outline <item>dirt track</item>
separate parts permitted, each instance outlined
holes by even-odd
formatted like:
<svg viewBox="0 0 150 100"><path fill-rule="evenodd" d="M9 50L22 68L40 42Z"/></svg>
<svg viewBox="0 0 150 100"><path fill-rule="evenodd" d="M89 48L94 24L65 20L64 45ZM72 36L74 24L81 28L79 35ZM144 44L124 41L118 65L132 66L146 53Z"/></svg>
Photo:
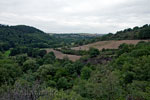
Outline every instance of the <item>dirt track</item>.
<svg viewBox="0 0 150 100"><path fill-rule="evenodd" d="M72 48L72 49L77 50L87 50L91 47L98 48L100 50L104 49L102 48L109 49L117 49L120 45L120 44L124 43L129 44L136 44L141 41L149 41L147 40L121 40L115 41L117 40L112 40L110 41L101 41L93 43L86 45L81 46Z"/></svg>

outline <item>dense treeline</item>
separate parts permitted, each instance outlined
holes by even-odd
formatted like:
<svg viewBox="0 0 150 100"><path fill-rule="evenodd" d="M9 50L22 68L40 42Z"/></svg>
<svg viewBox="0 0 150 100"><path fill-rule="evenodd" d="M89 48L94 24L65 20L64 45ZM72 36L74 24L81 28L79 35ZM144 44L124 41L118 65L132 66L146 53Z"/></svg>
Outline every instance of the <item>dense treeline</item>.
<svg viewBox="0 0 150 100"><path fill-rule="evenodd" d="M139 27L137 26L132 29L130 28L120 31L119 31L114 34L110 33L99 38L96 39L99 40L125 40L129 39L127 40L140 39L149 39L150 37L150 25L146 24L146 25L141 26L143 27Z"/></svg>
<svg viewBox="0 0 150 100"><path fill-rule="evenodd" d="M22 25L18 26L7 26L1 25L0 28L0 43L1 47L0 45L1 49L0 47L1 52L3 50L8 50L9 48L13 48L17 46L23 45L28 46L32 46L36 45L38 48L38 46L40 47L44 46L42 47L49 47L48 44L48 40L51 40L51 36L50 38L49 35L44 33L41 31L35 28L27 26Z"/></svg>

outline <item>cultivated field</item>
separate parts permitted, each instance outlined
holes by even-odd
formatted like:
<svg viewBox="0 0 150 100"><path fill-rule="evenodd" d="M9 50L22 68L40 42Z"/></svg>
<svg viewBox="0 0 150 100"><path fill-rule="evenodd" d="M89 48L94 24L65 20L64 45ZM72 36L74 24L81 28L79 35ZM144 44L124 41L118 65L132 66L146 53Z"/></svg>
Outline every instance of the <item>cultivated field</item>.
<svg viewBox="0 0 150 100"><path fill-rule="evenodd" d="M64 57L68 57L70 60L75 61L79 59L80 59L81 56L71 55L67 54L63 54L62 52L57 51L53 49L46 49L48 53L49 52L54 52L54 53L56 57L56 58L61 59L66 58Z"/></svg>
<svg viewBox="0 0 150 100"><path fill-rule="evenodd" d="M120 45L120 44L124 43L129 44L136 44L141 41L149 41L147 40L113 40L109 41L101 41L93 43L90 44L77 47L73 47L72 49L77 50L87 50L91 47L98 48L100 50L104 49L102 48L109 49L117 49Z"/></svg>
<svg viewBox="0 0 150 100"><path fill-rule="evenodd" d="M87 50L91 47L98 48L100 50L104 49L102 48L109 49L117 49L120 45L120 44L124 43L129 44L136 44L141 41L149 41L147 40L113 40L109 41L101 41L93 43L90 44L77 47L73 47L72 49L77 50ZM74 55L64 54L62 52L54 50L55 49L46 49L48 53L49 52L54 52L54 53L56 57L56 58L61 59L66 58L64 57L68 57L70 60L75 61L81 58L81 56Z"/></svg>

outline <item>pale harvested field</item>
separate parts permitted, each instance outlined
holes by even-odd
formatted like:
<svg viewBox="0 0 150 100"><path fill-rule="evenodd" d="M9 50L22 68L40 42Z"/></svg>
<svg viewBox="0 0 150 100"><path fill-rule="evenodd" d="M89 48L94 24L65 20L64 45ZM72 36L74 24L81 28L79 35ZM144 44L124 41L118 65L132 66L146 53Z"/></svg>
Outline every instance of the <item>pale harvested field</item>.
<svg viewBox="0 0 150 100"><path fill-rule="evenodd" d="M93 43L90 44L77 47L73 47L72 49L77 50L87 50L91 47L98 48L96 49L102 50L103 48L108 49L117 49L120 45L120 44L124 43L129 44L136 44L141 41L149 41L147 40L113 40L109 41L101 41Z"/></svg>
<svg viewBox="0 0 150 100"><path fill-rule="evenodd" d="M68 57L70 60L75 61L79 59L80 59L81 56L72 55L64 54L60 52L53 49L46 49L48 53L49 52L54 52L54 53L56 57L56 58L61 59L66 58L64 57Z"/></svg>
<svg viewBox="0 0 150 100"><path fill-rule="evenodd" d="M87 50L91 47L98 48L100 50L104 49L102 48L109 49L117 49L120 45L121 44L125 43L128 44L136 44L141 41L150 41L150 40L117 40L119 41L115 40L110 40L112 41L101 41L93 43L90 44L77 47L73 47L72 49L77 50ZM75 61L81 58L81 56L71 55L67 54L63 54L62 52L57 51L53 49L46 49L48 53L49 52L54 52L54 53L56 57L56 58L61 59L66 58L64 57L68 57L70 60Z"/></svg>

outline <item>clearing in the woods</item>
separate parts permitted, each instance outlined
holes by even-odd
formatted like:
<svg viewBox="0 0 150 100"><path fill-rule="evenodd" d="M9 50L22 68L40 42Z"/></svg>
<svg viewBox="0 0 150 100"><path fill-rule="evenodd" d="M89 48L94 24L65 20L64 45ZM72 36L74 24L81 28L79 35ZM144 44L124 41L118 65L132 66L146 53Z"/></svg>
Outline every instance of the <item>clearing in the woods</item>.
<svg viewBox="0 0 150 100"><path fill-rule="evenodd" d="M91 47L98 48L96 49L102 50L103 48L108 49L117 49L120 45L121 44L125 43L128 44L136 44L141 41L149 41L147 40L112 40L108 41L101 41L93 43L90 44L77 47L73 47L72 49L77 50L87 50Z"/></svg>
<svg viewBox="0 0 150 100"><path fill-rule="evenodd" d="M120 45L121 44L125 43L128 44L136 44L141 41L150 41L148 40L112 40L108 41L101 41L93 43L90 44L77 47L73 47L72 49L77 50L87 50L91 47L98 48L96 49L102 50L103 48L108 49L117 49ZM54 52L54 53L56 57L56 58L61 59L66 58L64 57L68 57L70 60L75 61L79 59L80 59L81 56L67 54L63 54L62 52L54 50L55 49L47 49L47 52Z"/></svg>
<svg viewBox="0 0 150 100"><path fill-rule="evenodd" d="M66 58L66 57L71 60L74 61L78 60L78 58L79 60L81 56L74 55L64 54L62 52L54 50L55 49L47 49L47 52L54 52L54 53L56 57L56 58L61 59Z"/></svg>

